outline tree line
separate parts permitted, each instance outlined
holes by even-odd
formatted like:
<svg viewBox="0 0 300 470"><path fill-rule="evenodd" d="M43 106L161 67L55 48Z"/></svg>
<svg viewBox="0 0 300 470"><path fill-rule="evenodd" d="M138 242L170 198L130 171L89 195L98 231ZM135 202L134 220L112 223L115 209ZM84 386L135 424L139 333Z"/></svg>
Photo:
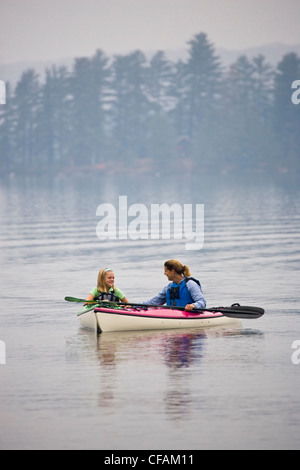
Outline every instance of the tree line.
<svg viewBox="0 0 300 470"><path fill-rule="evenodd" d="M141 50L108 58L102 50L97 50L92 57L75 58L71 71L54 65L46 70L43 82L33 69L25 70L14 89L7 83L6 104L0 106L0 174L55 172L59 170L81 168L114 172L130 171L182 171L223 172L244 170L265 171L300 171L300 106L292 102L292 83L300 78L300 58L293 52L284 56L274 70L262 55L251 59L242 55L231 65L225 69L205 33L198 33L188 43L188 55L186 60L170 61L163 51L158 51L148 61Z"/></svg>

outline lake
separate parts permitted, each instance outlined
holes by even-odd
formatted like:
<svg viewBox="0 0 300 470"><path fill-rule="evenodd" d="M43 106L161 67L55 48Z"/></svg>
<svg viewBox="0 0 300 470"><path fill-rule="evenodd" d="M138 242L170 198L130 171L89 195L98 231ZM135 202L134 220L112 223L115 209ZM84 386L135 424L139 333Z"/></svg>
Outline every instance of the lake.
<svg viewBox="0 0 300 470"><path fill-rule="evenodd" d="M0 449L19 449L180 450L227 449L299 449L300 403L300 309L299 300L300 238L300 191L299 184L280 181L261 175L240 179L224 175L215 178L144 176L59 175L55 178L13 177L0 181L0 250L1 270L0 359L1 415ZM116 284L133 303L153 297L167 282L163 272L163 262L175 257L190 267L193 276L200 279L208 307L237 303L263 307L266 315L256 320L242 320L241 325L206 329L102 333L98 335L80 328L75 314L81 305L64 301L64 296L85 297L96 284L98 269L109 266L115 271ZM144 223L142 239L135 223L135 236L128 236L134 209L145 207L151 219L151 204L177 204L183 209L186 204L195 211L198 204L204 207L204 243L201 249L186 249L187 239L160 231L158 239L152 239ZM104 204L117 211L116 238L99 239L99 206ZM125 196L132 213L118 215L120 196ZM118 226L119 216L129 226Z"/></svg>

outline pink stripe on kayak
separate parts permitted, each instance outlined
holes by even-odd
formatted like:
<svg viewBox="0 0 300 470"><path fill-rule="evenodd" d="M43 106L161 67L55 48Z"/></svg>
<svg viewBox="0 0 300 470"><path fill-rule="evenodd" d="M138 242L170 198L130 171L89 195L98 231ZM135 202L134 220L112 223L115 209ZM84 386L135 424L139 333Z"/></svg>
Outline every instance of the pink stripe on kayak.
<svg viewBox="0 0 300 470"><path fill-rule="evenodd" d="M100 307L96 307L93 311L98 312L111 313L113 314L135 316L144 317L174 319L197 319L214 318L223 316L221 312L217 312L205 311L198 313L193 313L185 311L177 310L169 309L171 310L156 308L148 308L143 309L142 307L134 308L116 309Z"/></svg>

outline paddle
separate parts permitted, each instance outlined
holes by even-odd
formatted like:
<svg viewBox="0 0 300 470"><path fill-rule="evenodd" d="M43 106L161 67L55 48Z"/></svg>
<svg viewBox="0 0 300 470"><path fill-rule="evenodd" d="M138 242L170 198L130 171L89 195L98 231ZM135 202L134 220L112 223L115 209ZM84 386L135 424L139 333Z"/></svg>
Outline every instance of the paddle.
<svg viewBox="0 0 300 470"><path fill-rule="evenodd" d="M99 302L99 300L91 300L81 299L73 297L68 296L64 298L66 299L65 300L70 302L85 303L94 304L98 304Z"/></svg>
<svg viewBox="0 0 300 470"><path fill-rule="evenodd" d="M221 312L225 316L234 318L247 319L256 319L261 317L264 313L264 309L257 307L245 306L241 306L238 304L234 304L230 307L218 307L212 308L194 309L191 313L199 313L204 311L217 312ZM137 303L132 303L112 302L91 301L87 301L84 299L80 299L73 297L65 297L65 301L84 303L99 304L103 307L109 308L111 305L112 307L119 306L135 307L146 308L159 308L172 310L172 309L185 311L184 307L153 305L148 305Z"/></svg>

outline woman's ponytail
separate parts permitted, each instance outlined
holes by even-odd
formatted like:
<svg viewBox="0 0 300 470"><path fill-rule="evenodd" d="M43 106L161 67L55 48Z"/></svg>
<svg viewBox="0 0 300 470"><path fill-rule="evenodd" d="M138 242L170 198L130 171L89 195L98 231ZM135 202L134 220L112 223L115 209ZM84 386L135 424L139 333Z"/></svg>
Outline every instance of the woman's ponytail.
<svg viewBox="0 0 300 470"><path fill-rule="evenodd" d="M177 272L175 273L181 274L185 277L187 277L191 276L191 273L189 267L185 265L183 265L177 260L172 259L165 262L164 265L167 269L171 270L173 269Z"/></svg>
<svg viewBox="0 0 300 470"><path fill-rule="evenodd" d="M188 277L192 275L191 274L189 267L185 265L183 265L182 270L182 275L183 273L184 277Z"/></svg>

